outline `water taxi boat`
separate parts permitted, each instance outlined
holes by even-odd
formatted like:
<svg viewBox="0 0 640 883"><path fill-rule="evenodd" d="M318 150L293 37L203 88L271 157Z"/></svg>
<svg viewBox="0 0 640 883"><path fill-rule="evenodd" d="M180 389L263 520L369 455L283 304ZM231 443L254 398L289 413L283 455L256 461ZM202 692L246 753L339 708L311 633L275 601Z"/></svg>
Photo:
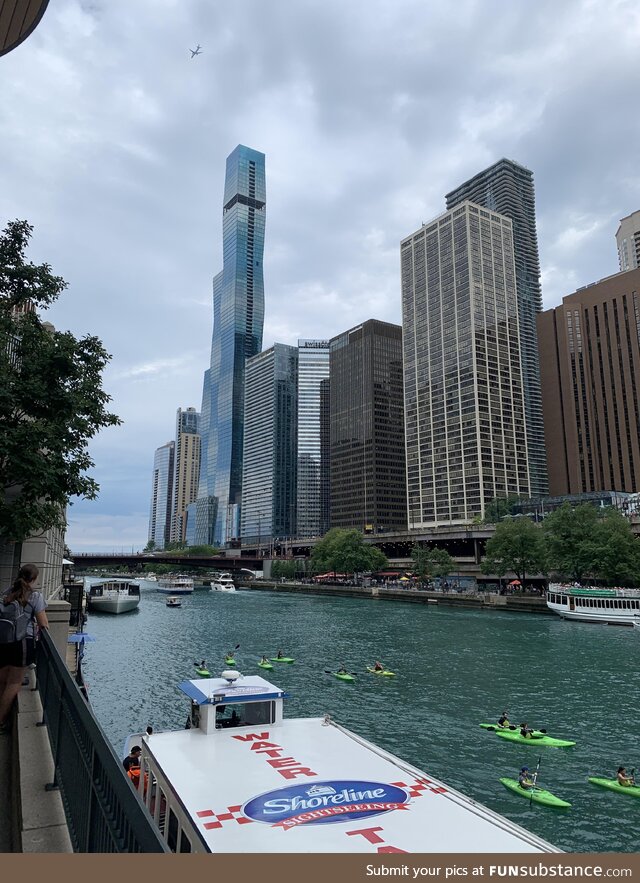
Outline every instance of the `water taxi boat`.
<svg viewBox="0 0 640 883"><path fill-rule="evenodd" d="M137 608L140 602L140 585L127 581L120 581L114 580L90 585L87 595L87 608L92 611L116 614L128 612Z"/></svg>
<svg viewBox="0 0 640 883"><path fill-rule="evenodd" d="M185 730L130 736L125 746L141 745L141 769L131 776L134 787L170 849L175 852L230 853L363 853L410 852L530 853L561 852L556 847L335 722L329 716L307 719L283 719L284 691L260 676L245 676L227 670L220 678L184 681L179 687L192 702Z"/></svg>
<svg viewBox="0 0 640 883"><path fill-rule="evenodd" d="M235 592L236 588L230 573L224 572L216 575L213 581L210 582L211 591L231 592Z"/></svg>
<svg viewBox="0 0 640 883"><path fill-rule="evenodd" d="M176 596L169 596L166 601L166 607L181 607L182 603L180 597Z"/></svg>
<svg viewBox="0 0 640 883"><path fill-rule="evenodd" d="M194 590L194 580L191 578L178 576L176 577L168 577L157 580L157 590L162 593L174 595L185 594L191 594Z"/></svg>
<svg viewBox="0 0 640 883"><path fill-rule="evenodd" d="M640 589L621 589L586 588L556 584L550 584L547 593L547 607L565 619L587 622L599 622L618 625L632 626L635 620L640 618Z"/></svg>

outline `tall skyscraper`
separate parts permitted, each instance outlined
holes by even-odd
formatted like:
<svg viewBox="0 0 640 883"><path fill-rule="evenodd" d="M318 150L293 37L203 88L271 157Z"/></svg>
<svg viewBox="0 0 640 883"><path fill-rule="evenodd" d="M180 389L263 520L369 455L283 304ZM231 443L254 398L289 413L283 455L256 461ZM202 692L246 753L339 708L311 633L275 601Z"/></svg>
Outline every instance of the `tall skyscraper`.
<svg viewBox="0 0 640 883"><path fill-rule="evenodd" d="M323 382L329 379L329 342L321 340L298 340L298 389L297 444L297 516L296 533L298 537L311 537L324 535L328 529L329 484L327 464L323 462L323 454L322 437L328 430L328 414L322 407L321 391Z"/></svg>
<svg viewBox="0 0 640 883"><path fill-rule="evenodd" d="M170 535L174 470L175 442L171 441L156 449L153 468L148 540L154 543L157 549L163 549L170 539Z"/></svg>
<svg viewBox="0 0 640 883"><path fill-rule="evenodd" d="M249 359L246 366L245 413L241 521L241 534L243 542L261 543L276 538L291 537L295 532L296 472L298 348L275 343L271 348Z"/></svg>
<svg viewBox="0 0 640 883"><path fill-rule="evenodd" d="M401 257L408 507L409 529L444 524L464 524L483 516L488 502L497 497L530 494L526 425L513 245L512 222L507 218L466 201L401 241Z"/></svg>
<svg viewBox="0 0 640 883"><path fill-rule="evenodd" d="M174 475L174 488L172 500L171 531L171 541L183 543L186 538L186 508L197 499L201 459L201 440L199 432L200 414L192 406L185 410L178 408L176 414L175 466Z"/></svg>
<svg viewBox="0 0 640 883"><path fill-rule="evenodd" d="M553 495L606 491L640 492L640 440L638 430L640 423L640 268L612 276L579 290L565 298L559 307L542 312L538 317L542 387L548 457L550 490Z"/></svg>
<svg viewBox="0 0 640 883"><path fill-rule="evenodd" d="M240 145L227 157L223 212L223 270L213 279L213 329L210 368L204 375L201 431L202 439L202 461L196 517L196 542L223 546L240 537L240 509L242 486L242 467L245 364L247 359L261 352L264 310L263 260L266 203L264 154Z"/></svg>
<svg viewBox="0 0 640 883"><path fill-rule="evenodd" d="M536 321L536 314L542 310L542 302L535 208L535 195L532 171L510 160L502 159L446 195L446 206L449 211L468 199L485 209L498 213L512 220L523 379L527 430L527 443L532 497L548 494L548 485L540 384Z"/></svg>
<svg viewBox="0 0 640 883"><path fill-rule="evenodd" d="M369 320L330 340L330 484L331 494L330 527L357 528L368 533L407 528L403 401L402 356L402 330L400 326L376 320Z"/></svg>
<svg viewBox="0 0 640 883"><path fill-rule="evenodd" d="M626 271L632 269L640 268L640 210L639 210L620 220L620 225L616 234L616 238L620 271Z"/></svg>

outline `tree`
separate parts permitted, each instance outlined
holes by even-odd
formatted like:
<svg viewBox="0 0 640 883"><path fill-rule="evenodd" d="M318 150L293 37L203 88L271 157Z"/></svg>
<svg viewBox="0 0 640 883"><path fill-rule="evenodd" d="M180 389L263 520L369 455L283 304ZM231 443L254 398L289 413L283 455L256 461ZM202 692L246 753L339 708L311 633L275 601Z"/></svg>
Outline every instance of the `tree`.
<svg viewBox="0 0 640 883"><path fill-rule="evenodd" d="M517 495L512 494L505 497L499 497L495 498L488 503L485 510L484 523L498 523L508 516L513 514L516 504L519 503L521 498Z"/></svg>
<svg viewBox="0 0 640 883"><path fill-rule="evenodd" d="M451 573L456 563L447 551L438 547L427 547L415 545L412 550L412 555L415 565L415 571L421 580L426 580L432 577L445 577Z"/></svg>
<svg viewBox="0 0 640 883"><path fill-rule="evenodd" d="M640 541L633 535L629 521L616 509L606 509L599 521L595 537L596 559L593 568L594 574L600 579L612 585L637 585L640 578Z"/></svg>
<svg viewBox="0 0 640 883"><path fill-rule="evenodd" d="M0 235L0 535L7 541L18 542L37 532L65 525L65 509L72 497L95 499L99 490L97 482L87 474L94 464L88 452L88 442L101 428L121 424L119 418L105 409L110 397L102 390L102 372L110 358L97 337L89 336L77 339L69 332L58 332L38 317L36 309L50 306L67 286L63 279L52 274L49 264L35 265L26 261L25 254L33 229L26 221L12 221Z"/></svg>
<svg viewBox="0 0 640 883"><path fill-rule="evenodd" d="M488 573L504 574L508 571L515 573L520 582L524 583L527 573L536 573L545 572L546 564L545 546L542 530L529 519L524 517L502 522L496 526L495 534L486 543L486 554L483 564Z"/></svg>
<svg viewBox="0 0 640 883"><path fill-rule="evenodd" d="M210 545L202 544L204 545L195 545L186 547L186 554L189 556L200 557L215 556L219 554L219 549Z"/></svg>
<svg viewBox="0 0 640 883"><path fill-rule="evenodd" d="M152 552L156 550L156 545L154 541L153 540L149 540L143 550L145 553Z"/></svg>
<svg viewBox="0 0 640 883"><path fill-rule="evenodd" d="M598 553L595 540L599 521L599 512L594 506L588 503L573 507L567 502L553 512L546 516L543 526L546 544L549 568L564 578L579 582L588 574L593 573L597 563Z"/></svg>
<svg viewBox="0 0 640 883"><path fill-rule="evenodd" d="M315 546L311 556L313 571L317 573L328 571L346 573L353 573L380 570L388 565L387 559L381 551L374 546L365 544L363 535L358 530L350 529L332 528Z"/></svg>

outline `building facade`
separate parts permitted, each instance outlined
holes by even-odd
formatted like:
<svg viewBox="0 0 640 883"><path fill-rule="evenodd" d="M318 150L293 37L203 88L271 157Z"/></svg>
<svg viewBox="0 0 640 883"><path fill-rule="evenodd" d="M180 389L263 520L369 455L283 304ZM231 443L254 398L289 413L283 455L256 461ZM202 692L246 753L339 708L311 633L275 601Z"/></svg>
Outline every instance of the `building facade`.
<svg viewBox="0 0 640 883"><path fill-rule="evenodd" d="M354 528L367 533L382 532L406 527L407 516L406 503L402 363L402 327L375 320L369 320L330 340L329 410L330 414L330 527Z"/></svg>
<svg viewBox="0 0 640 883"><path fill-rule="evenodd" d="M408 519L409 529L449 524L466 524L484 515L486 505L496 497L530 494L526 424L512 226L508 218L467 201L401 241L401 254Z"/></svg>
<svg viewBox="0 0 640 883"><path fill-rule="evenodd" d="M321 442L328 432L328 413L322 402L322 384L329 379L329 342L321 340L298 340L297 444L297 473L296 536L301 537L323 536L328 531L329 494L329 478L326 460L327 453Z"/></svg>
<svg viewBox="0 0 640 883"><path fill-rule="evenodd" d="M157 549L163 549L170 539L173 483L174 477L175 442L171 441L156 449L154 459L149 524L148 540L153 543Z"/></svg>
<svg viewBox="0 0 640 883"><path fill-rule="evenodd" d="M266 202L264 154L240 145L227 157L223 212L223 270L213 279L213 330L210 367L204 378L202 412L202 461L196 520L196 541L223 547L240 537L240 510L242 487L245 361L260 352L262 345L264 310L263 260Z"/></svg>
<svg viewBox="0 0 640 883"><path fill-rule="evenodd" d="M640 268L640 210L639 210L620 220L620 225L616 234L619 268L622 273L627 270Z"/></svg>
<svg viewBox="0 0 640 883"><path fill-rule="evenodd" d="M608 491L639 492L640 477L640 268L606 278L565 297L559 307L543 312L538 318L541 373L550 487L553 495Z"/></svg>
<svg viewBox="0 0 640 883"><path fill-rule="evenodd" d="M452 209L467 200L506 217L512 222L521 355L527 429L527 444L532 495L541 496L548 493L548 484L539 367L536 316L542 309L542 301L535 207L535 194L532 171L508 159L502 159L473 177L446 195L446 209Z"/></svg>
<svg viewBox="0 0 640 883"><path fill-rule="evenodd" d="M186 539L187 507L197 499L201 460L201 440L199 432L200 415L193 406L184 410L178 407L176 414L176 427L174 485L172 497L172 506L170 538L172 542L184 543Z"/></svg>
<svg viewBox="0 0 640 883"><path fill-rule="evenodd" d="M246 365L245 418L241 512L241 534L243 543L263 543L294 536L295 532L296 501L298 348L275 343L274 346L248 360Z"/></svg>

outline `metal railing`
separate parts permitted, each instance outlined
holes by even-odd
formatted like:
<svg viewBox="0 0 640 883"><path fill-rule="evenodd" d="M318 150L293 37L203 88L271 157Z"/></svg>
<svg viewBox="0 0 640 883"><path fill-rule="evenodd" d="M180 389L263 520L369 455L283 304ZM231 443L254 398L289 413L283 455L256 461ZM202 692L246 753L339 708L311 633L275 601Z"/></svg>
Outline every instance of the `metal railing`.
<svg viewBox="0 0 640 883"><path fill-rule="evenodd" d="M74 851L84 853L142 853L167 852L168 848L123 772L122 765L78 687L68 671L47 631L42 632L37 651L37 684L43 707L42 725L46 724L54 762L54 781L45 787L49 790L59 787Z"/></svg>

